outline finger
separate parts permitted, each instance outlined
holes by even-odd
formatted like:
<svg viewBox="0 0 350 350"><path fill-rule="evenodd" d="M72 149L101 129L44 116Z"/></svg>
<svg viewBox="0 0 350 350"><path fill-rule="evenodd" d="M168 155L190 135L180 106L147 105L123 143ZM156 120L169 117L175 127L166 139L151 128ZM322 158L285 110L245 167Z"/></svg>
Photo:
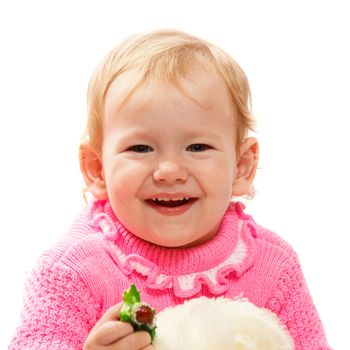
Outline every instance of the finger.
<svg viewBox="0 0 350 350"><path fill-rule="evenodd" d="M143 350L153 350L154 349L153 345L149 344L151 345L145 346L147 347L140 349Z"/></svg>
<svg viewBox="0 0 350 350"><path fill-rule="evenodd" d="M144 331L137 331L139 332L134 332L131 334L121 339L114 344L118 350L143 349L148 347L151 343L151 339L150 334Z"/></svg>
<svg viewBox="0 0 350 350"><path fill-rule="evenodd" d="M134 332L133 328L131 324L125 322L115 321L107 321L98 328L95 334L95 343L100 345L107 346L112 344L130 335Z"/></svg>
<svg viewBox="0 0 350 350"><path fill-rule="evenodd" d="M96 324L97 327L102 324L109 321L115 321L119 320L119 315L122 304L123 303L119 303L119 304L114 305L108 309L107 310Z"/></svg>

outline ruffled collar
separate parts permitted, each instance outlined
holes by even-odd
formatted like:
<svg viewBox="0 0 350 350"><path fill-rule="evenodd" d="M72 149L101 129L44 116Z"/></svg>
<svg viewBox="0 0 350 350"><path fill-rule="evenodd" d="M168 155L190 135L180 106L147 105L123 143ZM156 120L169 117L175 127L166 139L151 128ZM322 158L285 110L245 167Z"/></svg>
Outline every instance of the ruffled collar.
<svg viewBox="0 0 350 350"><path fill-rule="evenodd" d="M103 234L106 243L113 252L113 259L123 273L127 275L137 273L144 276L148 288L159 290L172 288L176 296L183 298L191 297L200 291L205 284L213 295L221 295L229 288L228 275L234 273L238 276L242 275L254 262L256 247L255 240L256 236L255 221L243 212L244 206L241 202L231 203L223 217L219 231L213 239L201 245L185 249L160 247L140 239L128 231L117 219L108 201L93 201L89 207L90 226Z"/></svg>

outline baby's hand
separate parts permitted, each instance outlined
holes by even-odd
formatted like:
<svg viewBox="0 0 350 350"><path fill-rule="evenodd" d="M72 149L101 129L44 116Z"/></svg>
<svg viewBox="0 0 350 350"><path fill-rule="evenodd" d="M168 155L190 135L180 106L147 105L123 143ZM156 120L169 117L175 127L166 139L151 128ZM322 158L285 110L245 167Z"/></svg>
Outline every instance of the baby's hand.
<svg viewBox="0 0 350 350"><path fill-rule="evenodd" d="M135 332L131 324L119 321L119 314L121 306L121 303L108 309L91 331L84 344L83 350L148 350L152 350L151 339L150 334L144 331Z"/></svg>

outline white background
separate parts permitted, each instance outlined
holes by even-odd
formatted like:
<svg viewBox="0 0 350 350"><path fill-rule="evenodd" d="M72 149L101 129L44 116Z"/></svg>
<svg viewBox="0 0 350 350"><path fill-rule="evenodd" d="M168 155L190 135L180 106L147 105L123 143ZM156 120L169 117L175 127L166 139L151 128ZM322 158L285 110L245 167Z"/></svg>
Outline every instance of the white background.
<svg viewBox="0 0 350 350"><path fill-rule="evenodd" d="M349 49L350 17L345 1L180 1L14 1L0 2L0 75L1 229L0 348L5 349L18 322L25 276L42 251L57 240L83 205L81 190L83 186L78 166L77 149L84 126L86 110L85 104L86 88L92 71L105 54L123 38L137 32L162 28L177 28L199 36L220 45L239 62L249 77L253 99L253 111L258 120L258 135L261 145L261 161L256 181L257 197L248 204L247 211L253 214L259 223L277 232L293 246L299 255L309 287L325 327L330 344L337 350L349 349L349 241L349 182L350 58Z"/></svg>

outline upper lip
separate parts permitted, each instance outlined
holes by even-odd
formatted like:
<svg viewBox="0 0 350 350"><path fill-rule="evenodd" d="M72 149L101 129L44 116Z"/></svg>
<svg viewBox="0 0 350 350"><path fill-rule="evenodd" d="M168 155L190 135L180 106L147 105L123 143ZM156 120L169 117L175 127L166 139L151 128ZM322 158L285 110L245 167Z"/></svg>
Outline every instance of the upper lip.
<svg viewBox="0 0 350 350"><path fill-rule="evenodd" d="M184 193L180 192L172 193L162 192L164 193L158 193L151 196L146 199L147 200L161 200L168 201L172 200L174 201L178 200L189 199L194 198L194 196L188 193Z"/></svg>

